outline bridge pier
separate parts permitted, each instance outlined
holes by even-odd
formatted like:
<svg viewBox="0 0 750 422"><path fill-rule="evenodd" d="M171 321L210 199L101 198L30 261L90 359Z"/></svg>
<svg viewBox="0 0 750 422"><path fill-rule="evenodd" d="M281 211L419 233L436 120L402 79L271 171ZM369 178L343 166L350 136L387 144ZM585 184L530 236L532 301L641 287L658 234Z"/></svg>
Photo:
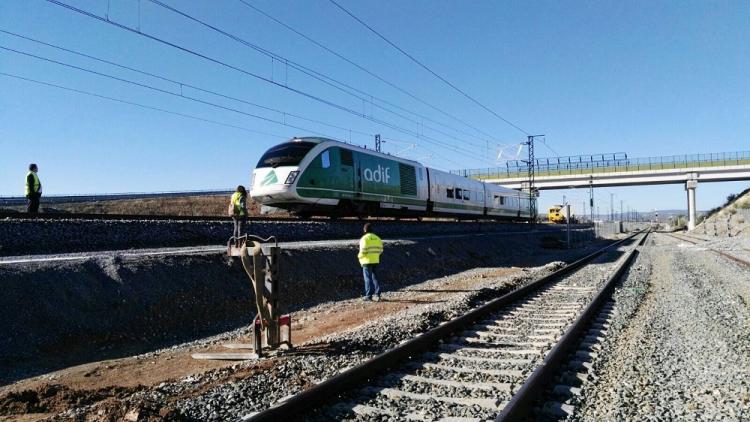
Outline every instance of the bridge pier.
<svg viewBox="0 0 750 422"><path fill-rule="evenodd" d="M696 199L695 192L698 183L697 180L688 180L685 184L685 190L687 191L688 207L688 231L694 230L697 222Z"/></svg>

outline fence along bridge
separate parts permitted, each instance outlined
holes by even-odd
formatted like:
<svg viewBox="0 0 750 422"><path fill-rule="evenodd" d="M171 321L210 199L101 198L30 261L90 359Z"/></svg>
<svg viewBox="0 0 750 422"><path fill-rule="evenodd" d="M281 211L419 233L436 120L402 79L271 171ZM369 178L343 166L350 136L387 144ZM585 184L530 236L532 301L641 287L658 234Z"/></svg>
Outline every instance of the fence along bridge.
<svg viewBox="0 0 750 422"><path fill-rule="evenodd" d="M695 191L699 182L720 182L750 180L750 151L637 158L629 158L626 153L603 154L535 159L535 187L539 190L598 187L632 186L666 184L684 184L687 195L689 223L688 229L693 230L696 223ZM510 161L503 167L480 169L458 170L452 173L515 189L528 189L528 164L523 161Z"/></svg>

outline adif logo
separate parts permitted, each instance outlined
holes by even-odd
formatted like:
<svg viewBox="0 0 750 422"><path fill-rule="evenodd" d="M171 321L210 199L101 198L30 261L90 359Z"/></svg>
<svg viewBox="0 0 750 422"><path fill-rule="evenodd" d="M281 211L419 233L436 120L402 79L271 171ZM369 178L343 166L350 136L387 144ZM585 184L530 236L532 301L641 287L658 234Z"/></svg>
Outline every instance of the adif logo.
<svg viewBox="0 0 750 422"><path fill-rule="evenodd" d="M388 184L390 179L389 172L390 168L378 165L376 170L373 170L367 167L364 171L364 177L366 181L379 183L383 183Z"/></svg>

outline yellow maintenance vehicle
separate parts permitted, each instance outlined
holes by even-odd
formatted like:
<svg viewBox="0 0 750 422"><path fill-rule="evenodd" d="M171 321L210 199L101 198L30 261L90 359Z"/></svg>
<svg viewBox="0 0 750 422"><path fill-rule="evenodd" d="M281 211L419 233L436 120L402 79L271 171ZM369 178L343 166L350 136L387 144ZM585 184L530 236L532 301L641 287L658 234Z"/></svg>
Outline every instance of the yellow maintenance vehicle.
<svg viewBox="0 0 750 422"><path fill-rule="evenodd" d="M548 213L548 221L552 223L561 224L566 223L567 219L565 214L564 205L554 205L549 208Z"/></svg>

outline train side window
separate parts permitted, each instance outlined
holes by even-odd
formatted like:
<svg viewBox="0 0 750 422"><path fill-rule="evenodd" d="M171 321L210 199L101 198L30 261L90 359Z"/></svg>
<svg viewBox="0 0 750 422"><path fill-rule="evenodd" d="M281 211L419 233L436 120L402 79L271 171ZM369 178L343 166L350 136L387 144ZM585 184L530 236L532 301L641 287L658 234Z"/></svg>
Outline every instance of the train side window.
<svg viewBox="0 0 750 422"><path fill-rule="evenodd" d="M499 198L499 203L500 205L504 205L505 203L505 197L501 196Z"/></svg>
<svg viewBox="0 0 750 422"><path fill-rule="evenodd" d="M331 151L327 150L321 154L322 168L326 169L330 167L331 163L330 162L330 152Z"/></svg>
<svg viewBox="0 0 750 422"><path fill-rule="evenodd" d="M455 198L458 199L462 199L462 190L459 188L455 188Z"/></svg>
<svg viewBox="0 0 750 422"><path fill-rule="evenodd" d="M454 190L451 188L447 188L446 193L447 194L447 198L454 198Z"/></svg>
<svg viewBox="0 0 750 422"><path fill-rule="evenodd" d="M463 193L463 199L466 200L470 200L471 198L471 192L469 191L464 190Z"/></svg>
<svg viewBox="0 0 750 422"><path fill-rule="evenodd" d="M422 181L423 179L423 169L421 168L418 169L419 180Z"/></svg>
<svg viewBox="0 0 750 422"><path fill-rule="evenodd" d="M340 154L341 164L345 166L353 166L353 154L351 150L345 149L340 149Z"/></svg>

